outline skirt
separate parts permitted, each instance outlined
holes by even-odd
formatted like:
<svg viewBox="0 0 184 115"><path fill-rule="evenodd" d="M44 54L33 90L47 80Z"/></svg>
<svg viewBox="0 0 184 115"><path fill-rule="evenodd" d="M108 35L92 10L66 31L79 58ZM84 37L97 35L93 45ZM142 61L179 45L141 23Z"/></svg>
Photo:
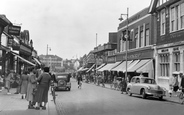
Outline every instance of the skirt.
<svg viewBox="0 0 184 115"><path fill-rule="evenodd" d="M47 103L48 101L48 93L49 87L47 86L43 86L39 85L37 91L35 95L35 100L33 101L40 103L44 102Z"/></svg>

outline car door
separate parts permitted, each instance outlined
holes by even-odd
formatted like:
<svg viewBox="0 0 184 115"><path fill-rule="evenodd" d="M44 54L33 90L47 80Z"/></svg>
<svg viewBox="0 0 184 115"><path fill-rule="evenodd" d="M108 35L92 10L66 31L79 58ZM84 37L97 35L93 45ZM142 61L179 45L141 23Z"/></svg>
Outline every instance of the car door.
<svg viewBox="0 0 184 115"><path fill-rule="evenodd" d="M140 78L136 78L135 81L135 83L133 87L134 87L134 93L139 94L140 90Z"/></svg>
<svg viewBox="0 0 184 115"><path fill-rule="evenodd" d="M131 93L135 93L135 82L136 78L134 78L136 77L132 78L131 82L131 86L130 91L131 89Z"/></svg>

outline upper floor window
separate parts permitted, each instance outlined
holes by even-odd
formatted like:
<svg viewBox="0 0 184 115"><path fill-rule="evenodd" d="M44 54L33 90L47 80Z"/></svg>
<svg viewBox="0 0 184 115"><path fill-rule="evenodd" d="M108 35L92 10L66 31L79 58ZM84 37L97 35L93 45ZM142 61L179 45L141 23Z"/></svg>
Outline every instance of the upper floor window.
<svg viewBox="0 0 184 115"><path fill-rule="evenodd" d="M170 9L170 32L173 32L179 30L184 29L184 3L179 3L175 5L173 5Z"/></svg>
<svg viewBox="0 0 184 115"><path fill-rule="evenodd" d="M144 45L143 35L143 31L141 31L140 34L140 47L143 47Z"/></svg>
<svg viewBox="0 0 184 115"><path fill-rule="evenodd" d="M161 11L161 35L164 35L165 33L165 27L166 23L165 18L166 16L165 9Z"/></svg>
<svg viewBox="0 0 184 115"><path fill-rule="evenodd" d="M135 35L135 46L136 44L135 48L138 48L139 47L138 38L138 32L136 32Z"/></svg>
<svg viewBox="0 0 184 115"><path fill-rule="evenodd" d="M145 37L145 46L150 45L149 34L149 29L146 29L146 30L145 34L146 32Z"/></svg>

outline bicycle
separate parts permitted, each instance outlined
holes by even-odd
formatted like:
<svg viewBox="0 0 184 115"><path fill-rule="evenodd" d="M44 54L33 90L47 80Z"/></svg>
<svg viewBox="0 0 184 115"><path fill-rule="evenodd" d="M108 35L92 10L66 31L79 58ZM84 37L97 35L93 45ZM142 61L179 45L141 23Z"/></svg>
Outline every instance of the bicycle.
<svg viewBox="0 0 184 115"><path fill-rule="evenodd" d="M55 88L56 88L54 84L54 82L51 86L51 91L53 98L54 103L56 103L56 99Z"/></svg>
<svg viewBox="0 0 184 115"><path fill-rule="evenodd" d="M180 89L180 91L181 91L178 96L179 98L179 102L182 104L184 104L184 94L182 90L184 90L184 88Z"/></svg>

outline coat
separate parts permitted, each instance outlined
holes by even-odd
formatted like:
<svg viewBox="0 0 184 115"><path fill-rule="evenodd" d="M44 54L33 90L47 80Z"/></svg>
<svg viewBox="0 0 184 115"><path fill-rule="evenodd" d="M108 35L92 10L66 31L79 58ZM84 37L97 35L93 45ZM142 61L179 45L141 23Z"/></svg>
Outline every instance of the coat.
<svg viewBox="0 0 184 115"><path fill-rule="evenodd" d="M36 88L36 82L37 84L36 79L36 75L34 74L30 74L28 78L28 84L27 89L27 93L26 97L27 101L29 101L33 102L33 89Z"/></svg>
<svg viewBox="0 0 184 115"><path fill-rule="evenodd" d="M27 92L28 80L28 78L30 76L23 74L22 74L21 79L21 92L19 93L24 94L28 93Z"/></svg>

